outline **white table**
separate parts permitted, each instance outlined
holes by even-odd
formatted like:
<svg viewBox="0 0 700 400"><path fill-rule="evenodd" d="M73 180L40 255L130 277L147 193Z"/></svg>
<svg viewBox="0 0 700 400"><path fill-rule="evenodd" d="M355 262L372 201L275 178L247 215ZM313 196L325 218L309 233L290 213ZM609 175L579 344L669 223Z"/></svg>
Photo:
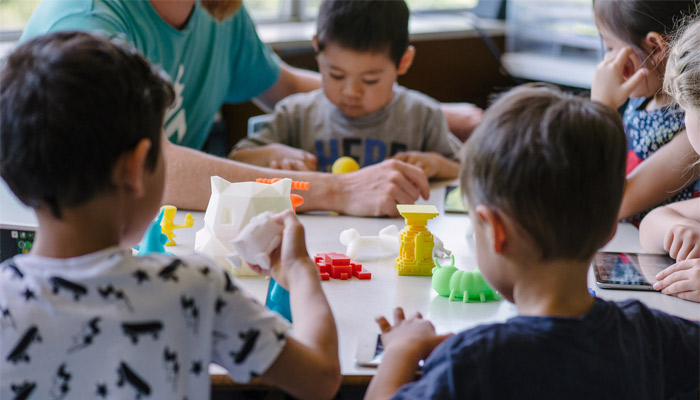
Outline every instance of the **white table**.
<svg viewBox="0 0 700 400"><path fill-rule="evenodd" d="M372 274L372 280L325 281L322 285L331 305L339 331L341 370L346 380L353 377L368 379L376 370L356 366L354 358L358 338L379 332L373 319L378 315L390 315L394 307L401 306L409 313L419 311L434 324L438 332L457 332L480 324L504 320L515 315L516 310L513 305L505 301L480 304L474 303L451 302L432 291L430 277L397 276L393 266L393 256L379 257L376 251L361 251L358 257ZM312 256L317 252L345 251L338 238L341 231L353 227L362 235L376 235L380 229L394 223L401 229L404 225L403 218L363 218L321 214L299 215L305 227L308 249ZM475 258L465 238L471 220L467 215L441 213L446 182L433 184L430 199L419 203L436 205L441 214L428 222L428 229L443 241L446 247L455 254L457 266L471 271L476 265ZM700 305L654 292L608 290L597 288L591 269L588 281L599 297L612 300L639 299L651 307L686 318L700 319ZM19 203L0 179L0 223L22 226L36 226L36 219L30 210ZM613 251L644 252L639 242L638 230L630 224L620 224L616 236L604 249ZM203 226L203 212L194 212L194 228L175 230L177 245L168 249L174 253L183 254L191 252L194 246L195 232ZM239 277L240 284L261 302L265 299L268 283L266 279L255 277ZM231 382L220 367L211 366L212 382ZM179 223L184 217L184 212L179 211L175 222Z"/></svg>
<svg viewBox="0 0 700 400"><path fill-rule="evenodd" d="M506 320L516 314L515 306L505 301L484 303L464 303L439 296L432 290L430 277L399 276L395 273L392 255L382 257L378 249L367 251L361 250L357 257L372 274L372 280L359 280L355 278L346 281L332 280L321 283L334 314L339 332L339 348L342 374L345 378L364 377L368 380L376 370L372 368L357 367L354 359L358 338L379 332L373 318L378 315L390 315L395 307L402 306L409 313L417 311L433 322L438 332L457 332L480 324ZM341 231L350 228L355 228L363 235L376 235L381 228L394 223L401 229L405 226L403 218L363 218L322 214L306 214L299 217L305 227L308 249L311 255L321 252L345 252L345 247L341 245L338 238ZM476 265L475 257L465 238L471 222L467 215L442 213L442 204L446 183L433 184L430 200L419 203L436 205L441 214L428 222L428 229L442 240L447 248L455 254L457 266L471 271ZM596 287L592 271L589 272L589 285L599 297L612 300L639 299L651 307L687 318L700 319L700 305L653 292L607 290ZM634 226L620 223L616 236L604 249L613 251L644 252L639 242L638 231ZM175 231L178 245L172 251L178 254L189 252L194 247L194 233L203 226L203 213L192 213L195 218L194 228ZM238 279L242 286L262 302L266 295L268 280L256 277L242 277ZM213 365L210 371L214 378L224 379L225 371ZM178 212L175 223L184 218L184 213Z"/></svg>

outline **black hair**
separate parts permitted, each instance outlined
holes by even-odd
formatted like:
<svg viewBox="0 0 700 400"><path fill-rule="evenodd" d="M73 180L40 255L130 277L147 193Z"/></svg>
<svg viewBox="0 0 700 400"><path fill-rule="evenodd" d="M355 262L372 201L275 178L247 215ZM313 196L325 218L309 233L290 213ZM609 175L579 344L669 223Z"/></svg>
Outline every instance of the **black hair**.
<svg viewBox="0 0 700 400"><path fill-rule="evenodd" d="M132 46L103 37L83 32L67 31L40 36L25 43L12 52L0 74L0 175L23 203L33 207L46 206L56 218L60 218L61 208L77 206L103 192L113 189L112 173L119 157L135 148L139 141L145 138L150 139L151 145L146 162L147 169L154 170L160 154L163 119L166 107L174 100L174 92L166 76L140 55Z"/></svg>
<svg viewBox="0 0 700 400"><path fill-rule="evenodd" d="M409 45L408 22L410 12L404 0L324 0L320 6L317 22L317 33L318 51L322 51L328 43L333 43L345 48L361 52L382 52L388 50L390 58L398 67L401 59Z"/></svg>
<svg viewBox="0 0 700 400"><path fill-rule="evenodd" d="M626 140L620 116L613 109L560 91L552 87L526 85L514 89L503 96L486 111L482 121L465 145L460 154L462 164L460 178L462 189L472 207L481 204L495 208L513 219L533 241L540 251L542 261L559 259L566 260L587 260L609 239L617 220L625 180Z"/></svg>
<svg viewBox="0 0 700 400"><path fill-rule="evenodd" d="M649 32L659 33L664 39L668 40L681 20L688 15L693 13L697 8L697 1L693 0L676 1L672 0L594 0L593 5L596 19L610 30L616 36L632 47L640 59L644 60L649 54L641 46Z"/></svg>

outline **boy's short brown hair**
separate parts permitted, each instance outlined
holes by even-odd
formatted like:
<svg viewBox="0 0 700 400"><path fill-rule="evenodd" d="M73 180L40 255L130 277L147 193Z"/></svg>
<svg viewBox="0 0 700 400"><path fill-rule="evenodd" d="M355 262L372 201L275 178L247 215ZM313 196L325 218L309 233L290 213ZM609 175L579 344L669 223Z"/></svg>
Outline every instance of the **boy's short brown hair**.
<svg viewBox="0 0 700 400"><path fill-rule="evenodd" d="M625 181L626 141L620 116L613 109L562 92L550 86L525 85L514 89L504 95L487 110L481 124L474 132L461 152L462 164L460 178L463 191L472 207L482 204L495 208L512 218L531 238L540 249L542 261L559 259L582 260L590 258L609 238L617 219Z"/></svg>

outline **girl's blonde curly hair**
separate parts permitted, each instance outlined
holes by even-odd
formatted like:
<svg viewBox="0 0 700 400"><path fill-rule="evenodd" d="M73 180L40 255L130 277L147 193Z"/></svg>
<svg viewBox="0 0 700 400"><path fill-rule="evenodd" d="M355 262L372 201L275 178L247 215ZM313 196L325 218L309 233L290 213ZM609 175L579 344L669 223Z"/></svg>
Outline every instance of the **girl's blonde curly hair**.
<svg viewBox="0 0 700 400"><path fill-rule="evenodd" d="M682 27L676 34L672 44L667 63L663 87L666 92L673 97L678 104L688 112L693 112L700 116L700 13Z"/></svg>

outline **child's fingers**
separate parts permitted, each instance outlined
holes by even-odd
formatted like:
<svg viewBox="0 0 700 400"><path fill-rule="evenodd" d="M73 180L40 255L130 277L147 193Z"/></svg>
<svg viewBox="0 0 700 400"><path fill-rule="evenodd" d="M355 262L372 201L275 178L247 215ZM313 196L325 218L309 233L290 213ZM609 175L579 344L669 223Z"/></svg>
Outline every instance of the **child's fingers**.
<svg viewBox="0 0 700 400"><path fill-rule="evenodd" d="M622 68L625 64L626 63L628 58L632 52L632 48L628 46L626 46L618 52L616 53L612 63L615 67Z"/></svg>
<svg viewBox="0 0 700 400"><path fill-rule="evenodd" d="M679 262L668 267L658 273L655 277L658 282L666 278L672 274L676 272L691 268L691 264L686 261L682 261L684 262Z"/></svg>
<svg viewBox="0 0 700 400"><path fill-rule="evenodd" d="M658 280L652 287L656 290L664 290L679 281L688 279L687 271L692 267L691 263L685 261L683 262L677 263L666 269L674 268L674 270L663 278Z"/></svg>
<svg viewBox="0 0 700 400"><path fill-rule="evenodd" d="M281 169L286 170L294 170L296 169L294 164L293 162L294 160L287 159L283 159L279 162Z"/></svg>
<svg viewBox="0 0 700 400"><path fill-rule="evenodd" d="M671 247L673 243L674 235L674 230L672 229L668 229L664 237L663 247L665 251L669 252Z"/></svg>
<svg viewBox="0 0 700 400"><path fill-rule="evenodd" d="M682 261L688 259L690 253L693 249L693 244L686 241L682 243L682 244L675 259L678 261Z"/></svg>
<svg viewBox="0 0 700 400"><path fill-rule="evenodd" d="M678 275L682 278L674 282L666 287L661 291L663 294L674 295L684 292L693 290L697 290L697 285L694 285L690 280L686 278L685 274L682 272L674 275Z"/></svg>
<svg viewBox="0 0 700 400"><path fill-rule="evenodd" d="M400 307L396 307L398 308L395 308L393 313L394 317L394 324L397 325L401 322L405 320L404 310Z"/></svg>
<svg viewBox="0 0 700 400"><path fill-rule="evenodd" d="M668 249L667 250L671 258L676 259L682 245L682 241L677 239L673 236L674 238L669 245Z"/></svg>
<svg viewBox="0 0 700 400"><path fill-rule="evenodd" d="M642 83L644 79L647 74L647 70L645 68L641 68L635 72L631 77L624 82L621 87L625 93L631 93L636 87Z"/></svg>
<svg viewBox="0 0 700 400"><path fill-rule="evenodd" d="M609 51L605 53L602 63L609 63L613 61L616 54L611 51Z"/></svg>
<svg viewBox="0 0 700 400"><path fill-rule="evenodd" d="M686 259L695 259L700 258L700 243L695 243L692 247L687 256Z"/></svg>
<svg viewBox="0 0 700 400"><path fill-rule="evenodd" d="M303 161L306 166L309 170L316 170L317 164L317 160L316 156L310 153L306 152L305 152Z"/></svg>
<svg viewBox="0 0 700 400"><path fill-rule="evenodd" d="M375 318L375 322L379 325L380 331L383 333L389 332L391 330L391 326L384 316L380 316Z"/></svg>
<svg viewBox="0 0 700 400"><path fill-rule="evenodd" d="M302 171L306 171L310 170L309 166L306 164L304 160L296 160L296 159L290 161L293 170Z"/></svg>
<svg viewBox="0 0 700 400"><path fill-rule="evenodd" d="M296 216L292 210L284 210L284 211L274 214L269 218L272 220L281 225L285 226L298 222Z"/></svg>
<svg viewBox="0 0 700 400"><path fill-rule="evenodd" d="M260 275L266 275L264 276L270 275L270 272L271 271L262 269L260 266L252 264L248 264L248 265L252 271L253 271Z"/></svg>

